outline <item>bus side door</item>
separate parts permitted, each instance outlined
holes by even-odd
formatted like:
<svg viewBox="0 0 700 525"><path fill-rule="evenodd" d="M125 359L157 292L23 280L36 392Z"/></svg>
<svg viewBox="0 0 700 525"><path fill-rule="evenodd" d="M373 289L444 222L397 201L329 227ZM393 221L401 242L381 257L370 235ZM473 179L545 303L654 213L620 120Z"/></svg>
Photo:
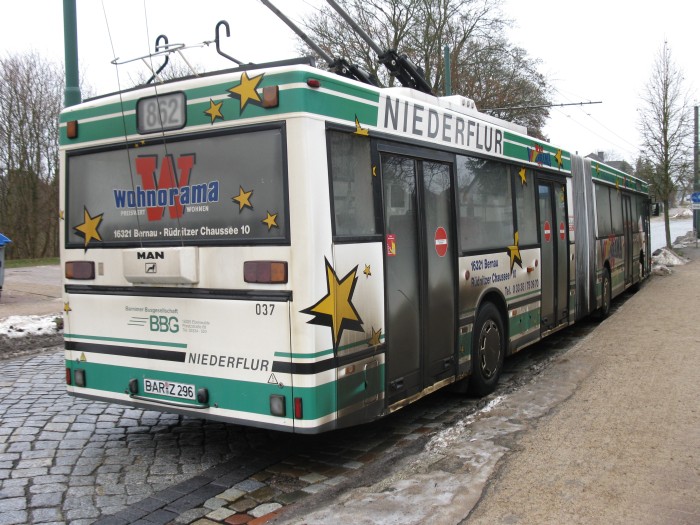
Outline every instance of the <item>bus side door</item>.
<svg viewBox="0 0 700 525"><path fill-rule="evenodd" d="M414 395L441 380L456 374L456 270L452 202L452 164L446 161L431 160L381 152L381 164L384 193L387 348L386 361L386 396L388 405Z"/></svg>
<svg viewBox="0 0 700 525"><path fill-rule="evenodd" d="M565 186L558 182L540 180L538 184L541 244L541 323L542 331L548 331L568 321L568 278L569 274L568 261L568 223L566 209L566 197Z"/></svg>

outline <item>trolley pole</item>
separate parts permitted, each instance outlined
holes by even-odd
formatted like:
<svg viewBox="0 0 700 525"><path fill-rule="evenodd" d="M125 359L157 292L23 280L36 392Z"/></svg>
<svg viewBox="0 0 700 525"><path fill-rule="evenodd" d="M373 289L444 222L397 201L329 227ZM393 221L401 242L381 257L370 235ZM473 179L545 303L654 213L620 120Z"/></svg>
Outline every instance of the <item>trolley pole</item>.
<svg viewBox="0 0 700 525"><path fill-rule="evenodd" d="M448 45L444 45L444 52L445 88L445 95L448 96L452 95L451 84L451 66L450 49Z"/></svg>
<svg viewBox="0 0 700 525"><path fill-rule="evenodd" d="M81 102L81 97L79 85L79 78L78 55L77 32L76 0L63 0L65 70L66 82L64 94L64 103L66 107L76 105Z"/></svg>

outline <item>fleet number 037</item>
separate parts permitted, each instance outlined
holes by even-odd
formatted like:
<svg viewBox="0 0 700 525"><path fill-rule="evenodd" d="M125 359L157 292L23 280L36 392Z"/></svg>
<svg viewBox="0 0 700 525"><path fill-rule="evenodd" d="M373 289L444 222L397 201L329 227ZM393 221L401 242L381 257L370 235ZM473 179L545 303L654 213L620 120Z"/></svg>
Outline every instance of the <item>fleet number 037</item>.
<svg viewBox="0 0 700 525"><path fill-rule="evenodd" d="M256 303L255 308L256 315L261 316L270 316L274 313L275 306L274 304L262 303Z"/></svg>

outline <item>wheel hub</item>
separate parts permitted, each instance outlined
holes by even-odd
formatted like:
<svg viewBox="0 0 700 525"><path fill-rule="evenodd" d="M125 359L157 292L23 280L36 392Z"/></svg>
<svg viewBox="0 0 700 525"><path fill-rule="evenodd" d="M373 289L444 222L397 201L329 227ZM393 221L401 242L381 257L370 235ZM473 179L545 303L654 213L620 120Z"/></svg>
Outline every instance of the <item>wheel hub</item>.
<svg viewBox="0 0 700 525"><path fill-rule="evenodd" d="M480 343L479 347L480 363L483 375L487 379L493 376L497 369L500 358L500 333L497 325L493 320L489 320L483 325L480 336Z"/></svg>

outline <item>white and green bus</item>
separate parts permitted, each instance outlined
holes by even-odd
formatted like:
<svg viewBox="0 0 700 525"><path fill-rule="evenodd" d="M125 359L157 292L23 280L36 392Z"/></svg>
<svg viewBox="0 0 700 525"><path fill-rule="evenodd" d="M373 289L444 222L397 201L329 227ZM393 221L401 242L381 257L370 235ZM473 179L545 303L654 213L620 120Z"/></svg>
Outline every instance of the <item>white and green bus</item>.
<svg viewBox="0 0 700 525"><path fill-rule="evenodd" d="M407 88L375 88L316 68L303 59L236 69L129 90L67 108L61 115L61 201L67 391L75 396L292 432L317 433L375 420L447 385L468 386L473 394L484 395L495 389L505 357L594 312L608 313L611 299L650 273L647 184L617 170L527 136L525 129L479 113L470 100L459 96L437 97Z"/></svg>

